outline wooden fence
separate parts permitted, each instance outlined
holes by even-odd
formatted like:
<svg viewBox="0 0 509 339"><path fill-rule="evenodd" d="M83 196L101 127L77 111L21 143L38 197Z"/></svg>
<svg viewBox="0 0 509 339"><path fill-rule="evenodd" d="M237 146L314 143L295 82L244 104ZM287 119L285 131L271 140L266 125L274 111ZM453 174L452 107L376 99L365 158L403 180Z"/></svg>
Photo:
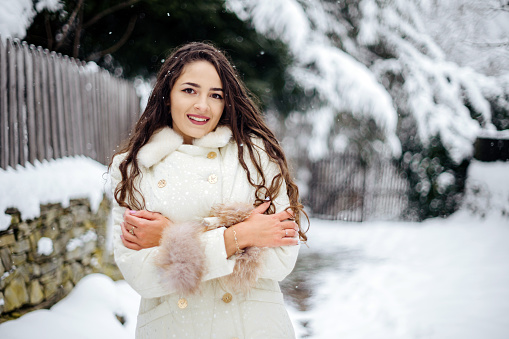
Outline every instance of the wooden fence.
<svg viewBox="0 0 509 339"><path fill-rule="evenodd" d="M408 192L409 186L404 174L400 172L391 159L383 159L373 160L371 164L363 164L358 155L352 154L337 154L312 164L310 187L306 203L311 207L313 216L318 218L349 221L388 220L405 219L404 215L408 207Z"/></svg>
<svg viewBox="0 0 509 339"><path fill-rule="evenodd" d="M84 155L106 164L116 146L125 138L139 115L139 99L131 82L111 76L106 70L87 66L84 62L15 40L0 40L0 168L14 167L19 164L23 166L28 162L33 164L35 160L54 159L66 156Z"/></svg>

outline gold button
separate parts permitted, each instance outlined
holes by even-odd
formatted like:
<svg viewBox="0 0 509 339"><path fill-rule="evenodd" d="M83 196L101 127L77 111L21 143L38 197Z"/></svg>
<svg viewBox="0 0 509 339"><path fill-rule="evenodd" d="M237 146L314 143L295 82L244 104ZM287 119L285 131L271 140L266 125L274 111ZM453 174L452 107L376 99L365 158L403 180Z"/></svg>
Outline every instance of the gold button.
<svg viewBox="0 0 509 339"><path fill-rule="evenodd" d="M227 303L231 302L232 298L232 294L228 293L225 293L222 298L223 302Z"/></svg>
<svg viewBox="0 0 509 339"><path fill-rule="evenodd" d="M159 188L162 188L166 186L166 181L164 179L160 179L162 180L159 180L158 185Z"/></svg>
<svg viewBox="0 0 509 339"><path fill-rule="evenodd" d="M209 152L207 156L208 159L215 159L217 155L216 152Z"/></svg>
<svg viewBox="0 0 509 339"><path fill-rule="evenodd" d="M208 181L210 184L214 184L217 183L218 179L218 176L215 174L211 174L210 176L209 174Z"/></svg>
<svg viewBox="0 0 509 339"><path fill-rule="evenodd" d="M188 303L186 299L184 298L180 298L178 301L178 307L181 309L185 309L188 305Z"/></svg>

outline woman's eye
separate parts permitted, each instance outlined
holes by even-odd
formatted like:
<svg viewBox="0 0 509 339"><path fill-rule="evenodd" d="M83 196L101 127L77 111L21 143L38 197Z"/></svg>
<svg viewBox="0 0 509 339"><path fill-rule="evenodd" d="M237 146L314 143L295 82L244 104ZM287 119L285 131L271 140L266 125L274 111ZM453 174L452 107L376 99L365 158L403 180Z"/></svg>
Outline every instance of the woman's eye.
<svg viewBox="0 0 509 339"><path fill-rule="evenodd" d="M182 91L189 94L191 94L195 93L194 89L190 88L187 88Z"/></svg>
<svg viewBox="0 0 509 339"><path fill-rule="evenodd" d="M223 99L222 95L217 93L213 93L212 96L213 98L218 99Z"/></svg>

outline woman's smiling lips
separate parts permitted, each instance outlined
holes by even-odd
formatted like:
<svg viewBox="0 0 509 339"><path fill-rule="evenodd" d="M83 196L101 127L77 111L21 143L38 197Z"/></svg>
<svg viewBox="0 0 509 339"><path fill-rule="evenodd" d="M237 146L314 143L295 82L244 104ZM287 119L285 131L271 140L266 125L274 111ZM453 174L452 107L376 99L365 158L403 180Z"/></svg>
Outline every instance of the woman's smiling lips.
<svg viewBox="0 0 509 339"><path fill-rule="evenodd" d="M210 118L205 116L192 114L188 114L187 116L190 121L194 124L199 125L203 125L207 123L210 119Z"/></svg>

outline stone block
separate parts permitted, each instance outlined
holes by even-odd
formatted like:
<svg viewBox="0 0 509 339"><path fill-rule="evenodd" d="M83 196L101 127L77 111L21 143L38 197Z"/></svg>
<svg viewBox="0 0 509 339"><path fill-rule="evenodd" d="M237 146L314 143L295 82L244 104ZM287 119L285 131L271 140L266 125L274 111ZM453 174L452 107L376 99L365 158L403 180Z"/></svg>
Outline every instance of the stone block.
<svg viewBox="0 0 509 339"><path fill-rule="evenodd" d="M65 264L62 269L62 282L64 283L72 280L72 272L71 267L69 264Z"/></svg>
<svg viewBox="0 0 509 339"><path fill-rule="evenodd" d="M71 281L66 281L68 282L63 283L63 288L65 295L69 294L72 290L74 286Z"/></svg>
<svg viewBox="0 0 509 339"><path fill-rule="evenodd" d="M2 260L0 260L0 277L4 274L5 270L5 269L3 265Z"/></svg>
<svg viewBox="0 0 509 339"><path fill-rule="evenodd" d="M34 228L34 223L30 222L31 223L27 222L23 221L24 222L20 222L17 226L17 237L29 235L32 232Z"/></svg>
<svg viewBox="0 0 509 339"><path fill-rule="evenodd" d="M12 247L12 252L17 254L25 252L28 252L30 249L30 242L28 238L24 238L17 241Z"/></svg>
<svg viewBox="0 0 509 339"><path fill-rule="evenodd" d="M46 299L49 299L55 296L60 286L60 282L51 281L47 281L44 285L44 294Z"/></svg>
<svg viewBox="0 0 509 339"><path fill-rule="evenodd" d="M32 277L39 277L41 274L41 269L39 264L32 264L30 267L29 272Z"/></svg>
<svg viewBox="0 0 509 339"><path fill-rule="evenodd" d="M44 275L52 271L55 271L58 267L58 263L56 260L52 260L52 261L44 263L40 265L41 270L41 274Z"/></svg>
<svg viewBox="0 0 509 339"><path fill-rule="evenodd" d="M0 236L0 247L5 247L9 245L14 244L16 241L14 234L7 234Z"/></svg>
<svg viewBox="0 0 509 339"><path fill-rule="evenodd" d="M57 285L61 284L62 280L62 274L61 270L55 270L42 275L39 279L39 281L43 284L56 283Z"/></svg>
<svg viewBox="0 0 509 339"><path fill-rule="evenodd" d="M9 312L19 308L23 305L29 303L29 297L25 283L23 277L16 275L6 287L4 291L5 303L4 308L4 312Z"/></svg>
<svg viewBox="0 0 509 339"><path fill-rule="evenodd" d="M59 229L55 225L57 224L54 224L50 225L46 225L46 226L42 231L42 236L47 237L53 240L57 238L60 233Z"/></svg>
<svg viewBox="0 0 509 339"><path fill-rule="evenodd" d="M76 285L85 275L83 267L79 264L75 262L71 264L71 278L74 285Z"/></svg>
<svg viewBox="0 0 509 339"><path fill-rule="evenodd" d="M22 253L18 254L13 253L11 256L13 265L16 266L20 266L27 262L27 255L26 253Z"/></svg>
<svg viewBox="0 0 509 339"><path fill-rule="evenodd" d="M31 305L36 305L40 303L44 300L44 294L43 289L41 285L38 280L32 280L29 285L29 300Z"/></svg>
<svg viewBox="0 0 509 339"><path fill-rule="evenodd" d="M68 263L69 262L75 261L82 258L84 254L83 247L79 246L77 246L71 251L66 252L65 255L65 259Z"/></svg>
<svg viewBox="0 0 509 339"><path fill-rule="evenodd" d="M72 214L64 214L66 215L62 215L59 220L59 226L60 230L65 231L70 229L74 227L75 226L75 222L74 218Z"/></svg>
<svg viewBox="0 0 509 339"><path fill-rule="evenodd" d="M3 248L1 249L0 250L0 257L2 261L4 267L6 271L10 271L12 267L12 261L10 251L8 248Z"/></svg>
<svg viewBox="0 0 509 339"><path fill-rule="evenodd" d="M81 226L83 227L74 227L71 231L70 233L73 238L78 238L82 235L87 231L85 227Z"/></svg>

